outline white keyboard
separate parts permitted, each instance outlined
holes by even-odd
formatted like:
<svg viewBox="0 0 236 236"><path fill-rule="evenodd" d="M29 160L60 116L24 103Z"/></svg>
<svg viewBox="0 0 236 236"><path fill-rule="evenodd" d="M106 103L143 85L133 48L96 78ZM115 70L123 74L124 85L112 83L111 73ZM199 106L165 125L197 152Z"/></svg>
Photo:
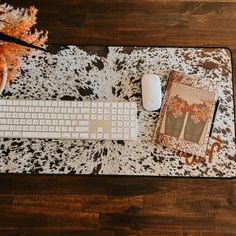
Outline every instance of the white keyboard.
<svg viewBox="0 0 236 236"><path fill-rule="evenodd" d="M137 107L136 103L130 102L105 102L69 101L52 101L48 100L44 101L40 100L16 100L0 99L0 137L15 138L41 138L64 139L84 139L107 140L135 140L137 137Z"/></svg>

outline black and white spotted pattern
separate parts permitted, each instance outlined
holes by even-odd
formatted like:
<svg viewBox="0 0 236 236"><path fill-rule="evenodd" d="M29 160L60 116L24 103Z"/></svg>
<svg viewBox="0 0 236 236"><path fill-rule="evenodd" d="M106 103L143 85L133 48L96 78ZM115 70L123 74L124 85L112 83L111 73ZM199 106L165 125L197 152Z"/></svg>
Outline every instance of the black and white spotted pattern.
<svg viewBox="0 0 236 236"><path fill-rule="evenodd" d="M71 100L87 100L132 101L138 103L138 140L134 142L114 141L63 140L45 139L0 139L0 173L9 173L90 174L144 175L163 176L190 176L213 177L236 177L235 137L231 57L227 49L166 48L148 47L87 47L69 46L62 49L56 54L52 55L37 51L33 56L22 59L22 65L17 77L11 83L2 96L7 99L16 98L26 99ZM211 163L205 162L186 166L185 159L176 155L175 151L152 143L153 134L158 117L159 112L148 112L143 110L141 103L141 79L144 73L154 73L160 76L164 92L168 77L168 73L172 69L195 75L203 78L203 83L208 83L213 80L219 89L220 107L216 117L216 122L213 135L219 137L223 141L221 151L215 154Z"/></svg>

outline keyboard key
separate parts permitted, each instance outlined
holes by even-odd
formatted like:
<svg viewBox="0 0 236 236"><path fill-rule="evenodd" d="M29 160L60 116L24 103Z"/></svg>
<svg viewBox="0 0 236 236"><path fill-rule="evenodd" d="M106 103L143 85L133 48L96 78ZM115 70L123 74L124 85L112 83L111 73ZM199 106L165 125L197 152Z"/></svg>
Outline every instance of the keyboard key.
<svg viewBox="0 0 236 236"><path fill-rule="evenodd" d="M18 132L14 132L13 131L12 136L17 138L22 136L22 133Z"/></svg>
<svg viewBox="0 0 236 236"><path fill-rule="evenodd" d="M117 103L113 103L112 106L112 108L117 108Z"/></svg>
<svg viewBox="0 0 236 236"><path fill-rule="evenodd" d="M0 106L4 106L7 105L7 100L4 100L0 99Z"/></svg>
<svg viewBox="0 0 236 236"><path fill-rule="evenodd" d="M21 119L20 118L19 123L22 125L26 124L26 120L25 119Z"/></svg>
<svg viewBox="0 0 236 236"><path fill-rule="evenodd" d="M79 136L81 139L86 138L90 137L89 136L88 133L80 133Z"/></svg>
<svg viewBox="0 0 236 236"><path fill-rule="evenodd" d="M6 124L7 123L7 119L0 119L0 124Z"/></svg>
<svg viewBox="0 0 236 236"><path fill-rule="evenodd" d="M77 132L85 132L89 131L89 128L87 127L76 127L75 130Z"/></svg>
<svg viewBox="0 0 236 236"><path fill-rule="evenodd" d="M42 127L40 126L36 126L36 131L42 131ZM53 131L52 129L51 131ZM52 128L52 127L51 126L51 128Z"/></svg>
<svg viewBox="0 0 236 236"><path fill-rule="evenodd" d="M85 114L89 113L89 109L87 108L81 108L81 113Z"/></svg>
<svg viewBox="0 0 236 236"><path fill-rule="evenodd" d="M129 128L124 128L124 133L129 133Z"/></svg>
<svg viewBox="0 0 236 236"><path fill-rule="evenodd" d="M5 124L6 125L0 125L0 129L1 131L5 131L6 129L6 131L10 129L10 126Z"/></svg>
<svg viewBox="0 0 236 236"><path fill-rule="evenodd" d="M83 119L83 115L81 114L77 114L77 119L81 119L79 120Z"/></svg>
<svg viewBox="0 0 236 236"><path fill-rule="evenodd" d="M71 120L66 120L65 125L70 126L71 124Z"/></svg>
<svg viewBox="0 0 236 236"><path fill-rule="evenodd" d="M103 114L103 109L98 109L98 113L97 111L98 114Z"/></svg>
<svg viewBox="0 0 236 236"><path fill-rule="evenodd" d="M118 106L118 108L123 108L123 103L119 103Z"/></svg>
<svg viewBox="0 0 236 236"><path fill-rule="evenodd" d="M137 133L135 128L131 128L131 133L130 134L131 138L136 138L137 134Z"/></svg>
<svg viewBox="0 0 236 236"><path fill-rule="evenodd" d="M55 129L56 132L61 132L61 127L59 126L58 125Z"/></svg>
<svg viewBox="0 0 236 236"><path fill-rule="evenodd" d="M25 106L26 105L26 101L22 100L20 100L19 103L20 106Z"/></svg>
<svg viewBox="0 0 236 236"><path fill-rule="evenodd" d="M12 132L11 131L7 131L6 133L5 131L5 137L12 137Z"/></svg>
<svg viewBox="0 0 236 236"><path fill-rule="evenodd" d="M44 132L48 131L48 126L43 126L43 130Z"/></svg>
<svg viewBox="0 0 236 236"><path fill-rule="evenodd" d="M97 130L97 132L103 132L103 128L102 127L98 127Z"/></svg>
<svg viewBox="0 0 236 236"><path fill-rule="evenodd" d="M28 131L28 126L23 126L23 131Z"/></svg>
<svg viewBox="0 0 236 236"><path fill-rule="evenodd" d="M74 119L75 120L77 116L75 115L77 114L71 114L70 119Z"/></svg>
<svg viewBox="0 0 236 236"><path fill-rule="evenodd" d="M33 121L31 120L27 120L26 123L28 125L32 125Z"/></svg>
<svg viewBox="0 0 236 236"><path fill-rule="evenodd" d="M65 118L64 117L64 115L62 114L57 114L59 115L54 114L53 113L51 118L53 119L57 119L56 118L61 119ZM54 117L55 117L55 118L54 118Z"/></svg>
<svg viewBox="0 0 236 236"><path fill-rule="evenodd" d="M71 133L75 131L74 127L71 127L71 125L68 129L69 132Z"/></svg>
<svg viewBox="0 0 236 236"><path fill-rule="evenodd" d="M104 114L109 114L110 112L110 110L108 109L104 109Z"/></svg>
<svg viewBox="0 0 236 236"><path fill-rule="evenodd" d="M50 132L54 132L55 131L55 127L51 126L49 126L49 130Z"/></svg>
<svg viewBox="0 0 236 236"><path fill-rule="evenodd" d="M71 138L76 139L80 138L79 137L79 134L77 133L72 133Z"/></svg>
<svg viewBox="0 0 236 236"><path fill-rule="evenodd" d="M35 126L30 126L29 130L31 131L35 131Z"/></svg>
<svg viewBox="0 0 236 236"><path fill-rule="evenodd" d="M16 125L10 125L10 129L11 131L16 130Z"/></svg>
<svg viewBox="0 0 236 236"><path fill-rule="evenodd" d="M104 104L105 109L106 108L110 108L110 103L106 102Z"/></svg>
<svg viewBox="0 0 236 236"><path fill-rule="evenodd" d="M130 103L125 103L124 107L127 109L131 108L130 107Z"/></svg>
<svg viewBox="0 0 236 236"><path fill-rule="evenodd" d="M102 102L98 102L98 106L99 108L103 108L103 103Z"/></svg>
<svg viewBox="0 0 236 236"><path fill-rule="evenodd" d="M61 134L60 133L56 133L42 132L23 132L22 135L22 137L31 138L61 138Z"/></svg>
<svg viewBox="0 0 236 236"><path fill-rule="evenodd" d="M79 125L84 126L88 126L89 125L89 121L79 121Z"/></svg>

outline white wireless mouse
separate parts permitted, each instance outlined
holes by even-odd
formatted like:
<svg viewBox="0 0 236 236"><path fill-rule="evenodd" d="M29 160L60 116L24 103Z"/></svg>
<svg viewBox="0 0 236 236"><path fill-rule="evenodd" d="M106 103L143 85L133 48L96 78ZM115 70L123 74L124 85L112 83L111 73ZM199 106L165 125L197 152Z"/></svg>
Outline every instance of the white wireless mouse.
<svg viewBox="0 0 236 236"><path fill-rule="evenodd" d="M160 109L162 101L162 97L161 84L159 76L154 74L147 74L143 76L142 81L142 100L144 109L148 111L154 111Z"/></svg>

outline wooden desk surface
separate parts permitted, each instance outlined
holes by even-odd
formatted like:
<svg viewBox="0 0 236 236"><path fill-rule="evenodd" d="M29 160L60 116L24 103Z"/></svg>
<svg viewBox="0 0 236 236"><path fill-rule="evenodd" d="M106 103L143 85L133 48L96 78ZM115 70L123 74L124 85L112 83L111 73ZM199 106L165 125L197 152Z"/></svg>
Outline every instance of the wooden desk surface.
<svg viewBox="0 0 236 236"><path fill-rule="evenodd" d="M176 236L183 235L200 236L236 235L236 180L167 178L146 177L64 176L27 176L1 175L0 180L0 235L65 235L98 236L171 235ZM77 44L146 45L185 46L224 46L232 49L235 71L236 67L236 1L200 1L148 0L83 0L43 0L39 1L28 0L22 1L10 0L6 2L18 6L27 6L34 5L39 9L38 22L37 28L44 28L49 30L49 43ZM236 89L236 82L234 78L234 84Z"/></svg>

